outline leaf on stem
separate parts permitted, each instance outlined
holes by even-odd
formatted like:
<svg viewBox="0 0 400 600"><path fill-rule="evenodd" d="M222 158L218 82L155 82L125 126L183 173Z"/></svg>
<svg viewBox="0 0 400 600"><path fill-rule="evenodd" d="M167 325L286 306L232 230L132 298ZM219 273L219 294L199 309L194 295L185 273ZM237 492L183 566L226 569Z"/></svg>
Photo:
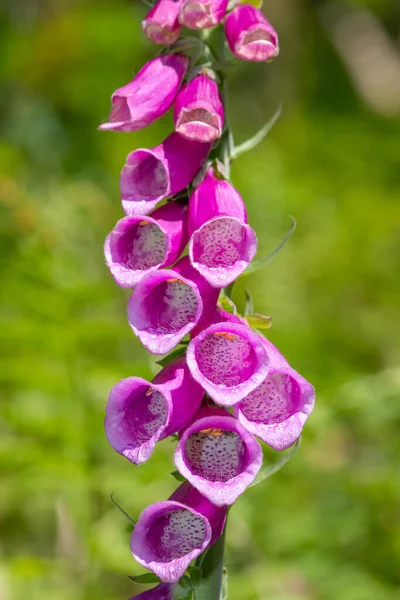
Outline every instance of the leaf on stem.
<svg viewBox="0 0 400 600"><path fill-rule="evenodd" d="M220 305L223 310L230 314L236 315L237 314L237 310L236 306L232 300L226 296L221 296L218 301Z"/></svg>
<svg viewBox="0 0 400 600"><path fill-rule="evenodd" d="M126 511L115 501L114 497L114 493L112 493L110 497L112 502L116 508L118 508L123 515L129 520L131 524L135 527L135 523L134 521Z"/></svg>
<svg viewBox="0 0 400 600"><path fill-rule="evenodd" d="M159 578L153 573L147 573L139 575L135 576L132 576L128 575L128 578L132 581L137 584L142 584L144 585L153 583L157 583L157 584L161 583Z"/></svg>
<svg viewBox="0 0 400 600"><path fill-rule="evenodd" d="M196 566L189 566L187 570L190 576L191 581L193 586L197 586L201 580L202 578L202 570L200 567Z"/></svg>
<svg viewBox="0 0 400 600"><path fill-rule="evenodd" d="M181 343L180 347L179 347L158 361L156 361L156 364L161 365L159 366L164 367L177 358L185 354L187 344L183 344Z"/></svg>
<svg viewBox="0 0 400 600"><path fill-rule="evenodd" d="M292 224L289 230L283 239L274 251L270 254L258 260L254 260L240 276L241 277L248 275L262 268L274 259L284 246L291 236L296 228L297 223L294 217L290 216L292 220Z"/></svg>
<svg viewBox="0 0 400 600"><path fill-rule="evenodd" d="M279 460L272 464L264 466L259 472L253 483L249 487L257 485L277 472L289 462L299 447L301 440L300 436L295 443Z"/></svg>
<svg viewBox="0 0 400 600"><path fill-rule="evenodd" d="M259 314L251 314L244 317L250 326L256 329L261 330L269 329L272 324L272 316L266 316Z"/></svg>
<svg viewBox="0 0 400 600"><path fill-rule="evenodd" d="M281 104L271 119L252 137L247 140L243 143L233 149L232 159L236 159L240 155L253 149L261 143L278 120L280 116L281 112Z"/></svg>
<svg viewBox="0 0 400 600"><path fill-rule="evenodd" d="M179 482L185 482L186 480L186 478L177 470L172 472L171 471L171 475Z"/></svg>
<svg viewBox="0 0 400 600"><path fill-rule="evenodd" d="M250 291L246 287L245 292L245 296L246 298L245 303L244 316L246 317L253 314L254 312L254 304L252 295Z"/></svg>
<svg viewBox="0 0 400 600"><path fill-rule="evenodd" d="M256 7L257 8L261 9L263 5L263 0L241 0L242 4L243 3L249 4Z"/></svg>

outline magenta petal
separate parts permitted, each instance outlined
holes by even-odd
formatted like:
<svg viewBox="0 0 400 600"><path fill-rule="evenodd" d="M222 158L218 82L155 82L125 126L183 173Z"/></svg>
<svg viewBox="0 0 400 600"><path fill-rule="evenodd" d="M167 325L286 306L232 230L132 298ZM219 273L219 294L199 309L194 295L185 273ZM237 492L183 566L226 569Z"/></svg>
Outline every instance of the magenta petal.
<svg viewBox="0 0 400 600"><path fill-rule="evenodd" d="M240 59L247 61L270 61L279 54L279 46L277 34L275 30L266 18L261 10L253 6L246 4L240 4L228 14L225 21L225 33L230 48L233 54Z"/></svg>
<svg viewBox="0 0 400 600"><path fill-rule="evenodd" d="M273 344L267 340L263 340L270 358L270 371L262 383L234 407L235 415L248 431L261 439L277 451L283 450L291 446L298 438L308 417L314 408L315 400L315 391L312 385L291 367Z"/></svg>
<svg viewBox="0 0 400 600"><path fill-rule="evenodd" d="M160 117L170 109L173 103L187 69L188 60L185 56L178 54L158 56L147 63L139 72L131 82L115 91L112 97L112 109L107 122L101 125L98 129L132 132L147 126Z"/></svg>
<svg viewBox="0 0 400 600"><path fill-rule="evenodd" d="M125 213L129 216L147 214L163 199L179 192L186 188L196 175L207 156L211 145L188 140L177 133L172 133L163 143L152 149L141 149L134 151L128 155L126 163L121 173L120 186L122 203Z"/></svg>
<svg viewBox="0 0 400 600"><path fill-rule="evenodd" d="M225 406L232 406L244 398L264 380L269 371L269 359L268 354L258 335L248 327L239 323L225 322L211 325L201 331L189 344L187 351L187 363L194 378L206 391L216 403Z"/></svg>
<svg viewBox="0 0 400 600"><path fill-rule="evenodd" d="M193 379L183 357L168 364L154 379L151 383L139 377L130 377L121 381L113 387L110 393L106 409L105 428L107 438L111 446L119 453L135 464L143 463L151 456L158 441L176 432L189 423L197 411L204 395L204 391ZM187 402L189 394L191 401Z"/></svg>
<svg viewBox="0 0 400 600"><path fill-rule="evenodd" d="M179 19L182 24L191 29L203 29L213 27L221 21L225 15L229 0L184 0L180 13Z"/></svg>
<svg viewBox="0 0 400 600"><path fill-rule="evenodd" d="M155 587L150 590L147 590L129 599L131 600L174 600L173 596L174 594L174 585L172 584L162 583Z"/></svg>
<svg viewBox="0 0 400 600"><path fill-rule="evenodd" d="M243 200L235 188L227 181L216 176L214 169L210 168L202 181L192 194L189 201L189 233L191 237L189 244L189 254L192 265L197 269L210 284L216 287L225 287L235 280L247 267L255 256L257 248L257 240L255 232L247 223L247 216Z"/></svg>
<svg viewBox="0 0 400 600"><path fill-rule="evenodd" d="M184 336L190 332L201 318L211 313L215 307L218 296L218 292L207 283L190 265L188 257L184 257L175 265L174 269L154 271L145 275L135 287L128 305L128 320L133 330L148 350L154 354L165 354L174 348Z"/></svg>
<svg viewBox="0 0 400 600"><path fill-rule="evenodd" d="M182 203L170 202L157 209L148 216L134 216L121 219L106 239L105 246L105 255L107 264L117 283L123 287L132 287L146 274L157 269L169 266L177 260L182 252L188 240L187 227L187 209Z"/></svg>
<svg viewBox="0 0 400 600"><path fill-rule="evenodd" d="M223 416L220 411L209 407L208 416L204 416L204 411L200 410L199 419L194 421L183 433L176 450L174 460L179 471L197 490L217 506L232 505L236 500L254 480L262 464L263 457L261 447L250 433L234 418L226 410Z"/></svg>
<svg viewBox="0 0 400 600"><path fill-rule="evenodd" d="M159 0L153 8L149 12L142 23L142 29L147 38L154 43L164 45L169 45L175 42L179 37L182 27L178 19L179 13L183 0Z"/></svg>
<svg viewBox="0 0 400 600"><path fill-rule="evenodd" d="M200 142L213 142L221 136L224 124L224 110L217 83L205 74L200 74L183 87L176 98L174 109L174 116L175 130L186 138Z"/></svg>
<svg viewBox="0 0 400 600"><path fill-rule="evenodd" d="M181 578L189 564L217 539L222 532L226 518L226 509L214 506L186 482L171 496L170 500L156 503L147 507L140 515L131 537L131 551L134 557L140 564L156 573L161 580L166 583L175 583Z"/></svg>

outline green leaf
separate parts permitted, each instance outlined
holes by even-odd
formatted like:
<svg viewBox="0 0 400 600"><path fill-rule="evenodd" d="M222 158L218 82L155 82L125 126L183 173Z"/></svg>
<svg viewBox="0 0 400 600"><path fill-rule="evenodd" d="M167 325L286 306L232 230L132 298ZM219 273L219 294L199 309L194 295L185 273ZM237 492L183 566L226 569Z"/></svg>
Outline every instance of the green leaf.
<svg viewBox="0 0 400 600"><path fill-rule="evenodd" d="M196 566L189 566L187 570L190 576L193 586L197 586L201 580L202 578L202 570L200 567Z"/></svg>
<svg viewBox="0 0 400 600"><path fill-rule="evenodd" d="M247 289L245 289L245 295L246 299L245 303L244 316L246 317L253 314L254 312L254 305L252 296L251 292Z"/></svg>
<svg viewBox="0 0 400 600"><path fill-rule="evenodd" d="M135 527L135 523L134 521L126 511L115 501L114 497L114 493L112 493L110 497L112 502L117 509L129 520L131 524Z"/></svg>
<svg viewBox="0 0 400 600"><path fill-rule="evenodd" d="M184 355L186 351L186 344L182 345L178 348L158 361L156 361L156 364L161 365L159 366L164 367L177 358Z"/></svg>
<svg viewBox="0 0 400 600"><path fill-rule="evenodd" d="M186 478L182 475L181 474L178 470L171 472L171 475L179 482L185 482L186 480Z"/></svg>
<svg viewBox="0 0 400 600"><path fill-rule="evenodd" d="M236 306L233 301L229 298L225 296L223 296L219 298L219 303L222 309L230 314L236 315L237 314L237 310Z"/></svg>
<svg viewBox="0 0 400 600"><path fill-rule="evenodd" d="M277 472L289 462L299 447L301 442L301 438L300 436L293 446L276 462L270 465L267 465L260 470L257 476L254 481L249 487L257 485Z"/></svg>
<svg viewBox="0 0 400 600"><path fill-rule="evenodd" d="M192 588L192 583L190 577L187 575L183 575L179 581L179 586L180 584L183 588L191 590Z"/></svg>
<svg viewBox="0 0 400 600"><path fill-rule="evenodd" d="M263 259L254 260L240 276L241 277L248 275L262 268L272 261L279 252L290 238L296 228L297 224L295 218L291 216L292 224L289 230L283 239L274 251L270 254L262 258Z"/></svg>
<svg viewBox="0 0 400 600"><path fill-rule="evenodd" d="M233 149L232 155L232 159L236 159L240 155L253 149L261 143L278 120L280 116L281 112L281 106L279 106L277 110L271 119L251 138L250 138L243 143Z"/></svg>
<svg viewBox="0 0 400 600"><path fill-rule="evenodd" d="M222 295L230 299L232 298L233 289L236 282L236 280L234 281L226 287L221 290Z"/></svg>
<svg viewBox="0 0 400 600"><path fill-rule="evenodd" d="M222 584L220 600L227 600L228 598L228 571L226 567L223 567L222 578Z"/></svg>
<svg viewBox="0 0 400 600"><path fill-rule="evenodd" d="M266 316L259 314L252 314L245 316L246 320L250 326L256 329L264 330L270 328L272 324L272 316Z"/></svg>
<svg viewBox="0 0 400 600"><path fill-rule="evenodd" d="M142 585L155 583L159 584L160 583L160 579L153 573L145 573L145 574L134 576L128 576L128 578L132 581L137 584L144 584Z"/></svg>

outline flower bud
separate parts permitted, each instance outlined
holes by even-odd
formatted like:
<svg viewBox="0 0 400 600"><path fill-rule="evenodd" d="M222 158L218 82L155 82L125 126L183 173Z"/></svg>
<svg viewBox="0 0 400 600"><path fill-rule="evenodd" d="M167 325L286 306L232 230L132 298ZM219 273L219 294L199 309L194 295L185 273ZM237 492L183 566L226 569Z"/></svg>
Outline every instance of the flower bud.
<svg viewBox="0 0 400 600"><path fill-rule="evenodd" d="M169 202L147 216L139 216L125 217L118 222L112 232L107 236L105 244L105 255L107 264L117 283L122 287L132 287L145 275L150 272L173 264L179 257L186 245L188 239L187 228L187 207L177 202Z"/></svg>
<svg viewBox="0 0 400 600"><path fill-rule="evenodd" d="M270 359L270 367L269 372L262 382L240 402L234 408L235 415L246 429L276 450L281 451L291 446L298 438L308 417L314 408L315 400L315 390L311 384L294 370L271 342L262 338Z"/></svg>
<svg viewBox="0 0 400 600"><path fill-rule="evenodd" d="M185 75L188 64L188 60L185 56L178 54L158 56L146 64L139 72L131 82L115 91L112 96L112 108L107 122L98 127L102 130L110 130L128 132L136 131L149 125L168 111L172 105Z"/></svg>
<svg viewBox="0 0 400 600"><path fill-rule="evenodd" d="M155 503L145 508L139 517L131 537L131 551L135 559L143 566L151 570L165 583L175 583L182 577L189 564L220 537L225 525L227 507L217 507L186 482L176 490L169 500Z"/></svg>
<svg viewBox="0 0 400 600"><path fill-rule="evenodd" d="M139 377L131 377L122 380L111 389L106 409L105 430L107 438L111 446L119 453L135 464L140 464L148 460L153 452L157 441L161 440L176 432L189 423L200 406L204 393L200 385L195 382L189 372L185 358L181 357L168 364L154 379L151 383ZM190 396L190 402L186 401Z"/></svg>
<svg viewBox="0 0 400 600"><path fill-rule="evenodd" d="M234 10L227 15L225 22L225 33L230 48L233 54L238 58L247 61L254 61L258 62L271 60L279 54L279 50L278 37L276 31L268 21L261 10L253 6L246 4L239 4Z"/></svg>
<svg viewBox="0 0 400 600"><path fill-rule="evenodd" d="M165 45L169 45L175 42L179 37L182 27L178 19L179 13L183 0L159 0L149 12L142 23L142 28L145 35L149 40L156 44Z"/></svg>
<svg viewBox="0 0 400 600"><path fill-rule="evenodd" d="M151 589L134 596L129 600L174 600L174 585L172 584L162 583Z"/></svg>
<svg viewBox="0 0 400 600"><path fill-rule="evenodd" d="M179 471L197 490L217 506L232 505L236 500L254 480L261 466L263 457L261 447L252 435L226 410L208 406L201 408L190 425L183 432L176 450L174 460Z"/></svg>
<svg viewBox="0 0 400 600"><path fill-rule="evenodd" d="M216 82L205 74L200 74L194 78L181 89L176 99L174 109L174 116L175 130L186 138L200 142L213 142L221 136L224 123L224 110L218 87Z"/></svg>
<svg viewBox="0 0 400 600"><path fill-rule="evenodd" d="M242 198L230 182L217 177L213 168L210 168L202 181L192 194L189 201L189 254L191 263L211 285L221 288L230 284L245 270L255 256L257 248L257 238L255 232L247 223L247 214Z"/></svg>
<svg viewBox="0 0 400 600"><path fill-rule="evenodd" d="M187 362L193 377L205 390L216 403L225 406L232 406L244 398L263 382L269 371L269 355L259 336L249 327L239 322L222 321L207 326L194 337L190 342L187 349Z"/></svg>
<svg viewBox="0 0 400 600"><path fill-rule="evenodd" d="M181 7L179 19L182 24L191 29L203 29L216 26L222 19L226 12L229 0L184 0L182 7Z"/></svg>
<svg viewBox="0 0 400 600"><path fill-rule="evenodd" d="M128 320L134 332L149 351L154 354L165 354L174 348L181 340L187 334L195 327L201 317L205 317L212 312L216 305L219 291L210 286L195 269L191 267L188 257L183 257L172 269L155 271L144 276L135 287L128 304Z"/></svg>
<svg viewBox="0 0 400 600"><path fill-rule="evenodd" d="M125 212L128 216L148 214L161 200L182 191L193 179L208 155L211 145L207 143L201 143L189 140L174 132L160 145L152 149L138 149L129 154L124 167L121 172L120 185L122 204Z"/></svg>

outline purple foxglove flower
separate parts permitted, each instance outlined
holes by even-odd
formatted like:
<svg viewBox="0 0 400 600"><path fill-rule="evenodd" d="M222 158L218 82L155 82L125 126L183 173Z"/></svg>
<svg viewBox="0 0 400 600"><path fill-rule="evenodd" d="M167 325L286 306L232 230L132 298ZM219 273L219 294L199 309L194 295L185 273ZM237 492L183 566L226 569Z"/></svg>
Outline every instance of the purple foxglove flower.
<svg viewBox="0 0 400 600"><path fill-rule="evenodd" d="M210 325L198 333L190 342L187 349L187 362L193 377L206 391L216 403L225 406L232 406L241 400L262 383L269 371L269 358L268 353L259 336L249 327L241 323L229 322L221 322Z"/></svg>
<svg viewBox="0 0 400 600"><path fill-rule="evenodd" d="M311 384L294 370L271 342L262 339L270 357L270 369L268 374L258 387L248 394L242 401L235 405L234 410L236 416L246 429L276 450L281 451L291 446L298 438L308 417L314 408L315 400L315 390Z"/></svg>
<svg viewBox="0 0 400 600"><path fill-rule="evenodd" d="M174 109L174 116L175 130L186 138L200 142L213 142L221 136L224 123L224 110L217 83L205 74L200 74L194 78L181 89L176 99Z"/></svg>
<svg viewBox="0 0 400 600"><path fill-rule="evenodd" d="M234 187L227 181L216 176L214 169L210 168L203 180L191 195L189 203L189 233L190 237L189 254L192 265L212 285L219 288L227 286L237 278L247 267L254 257L257 249L257 238L255 232L247 223L247 214L242 198Z"/></svg>
<svg viewBox="0 0 400 600"><path fill-rule="evenodd" d="M278 36L275 30L266 18L261 10L253 6L246 4L239 4L234 10L227 15L225 22L225 33L230 48L233 54L238 58L247 61L270 61L279 54Z"/></svg>
<svg viewBox="0 0 400 600"><path fill-rule="evenodd" d="M174 585L162 583L151 589L134 596L129 600L174 600Z"/></svg>
<svg viewBox="0 0 400 600"><path fill-rule="evenodd" d="M135 464L139 464L148 460L153 452L157 442L180 430L190 422L200 406L204 393L200 385L195 382L191 376L184 357L180 357L171 362L155 377L151 383L139 377L131 377L122 380L111 389L106 410L105 427L106 436L111 446L119 453Z"/></svg>
<svg viewBox="0 0 400 600"><path fill-rule="evenodd" d="M169 202L147 216L132 216L121 219L106 239L105 246L105 255L107 264L117 283L122 287L132 287L146 274L157 269L169 266L177 260L182 252L188 240L187 227L187 210L186 206L177 202Z"/></svg>
<svg viewBox="0 0 400 600"><path fill-rule="evenodd" d="M250 433L226 410L208 406L200 409L194 420L183 433L176 450L174 460L179 471L197 490L217 506L232 505L236 500L254 480L262 464L263 455L260 445Z"/></svg>
<svg viewBox="0 0 400 600"><path fill-rule="evenodd" d="M182 7L181 7L179 19L182 24L191 29L203 29L216 26L222 19L225 15L229 0L184 0Z"/></svg>
<svg viewBox="0 0 400 600"><path fill-rule="evenodd" d="M170 270L160 270L146 274L135 287L128 305L128 320L134 332L149 351L154 354L165 354L174 348L184 336L190 332L201 318L211 313L215 307L218 295L218 290L212 288L190 264L188 257L184 257Z"/></svg>
<svg viewBox="0 0 400 600"><path fill-rule="evenodd" d="M196 175L207 156L212 144L191 141L174 132L160 145L152 149L139 149L129 154L126 163L121 173L120 184L122 203L125 213L129 216L147 214L163 199L179 192L186 188Z"/></svg>
<svg viewBox="0 0 400 600"><path fill-rule="evenodd" d="M169 45L175 42L179 37L182 27L178 19L179 13L183 0L159 0L153 8L149 12L142 23L142 28L145 35L149 40L156 44Z"/></svg>
<svg viewBox="0 0 400 600"><path fill-rule="evenodd" d="M181 578L189 564L209 546L215 542L222 533L226 519L226 507L217 507L186 482L176 490L169 500L155 503L147 507L140 515L131 537L131 551L134 557L140 564L154 572L164 583L175 583Z"/></svg>
<svg viewBox="0 0 400 600"><path fill-rule="evenodd" d="M149 125L164 114L171 108L188 66L188 60L185 56L178 54L158 56L147 63L139 72L131 82L115 91L111 98L112 107L108 122L100 125L99 129L129 132L136 131Z"/></svg>

